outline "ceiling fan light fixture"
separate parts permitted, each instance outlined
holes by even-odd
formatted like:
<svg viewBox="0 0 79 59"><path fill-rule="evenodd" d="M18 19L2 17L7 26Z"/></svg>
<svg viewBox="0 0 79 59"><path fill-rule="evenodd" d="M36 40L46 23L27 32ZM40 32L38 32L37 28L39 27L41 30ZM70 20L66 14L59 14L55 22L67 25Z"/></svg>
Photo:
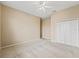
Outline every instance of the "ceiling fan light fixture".
<svg viewBox="0 0 79 59"><path fill-rule="evenodd" d="M45 9L45 6L46 2L41 1L40 4L40 9L39 7L40 10Z"/></svg>
<svg viewBox="0 0 79 59"><path fill-rule="evenodd" d="M45 6L46 2L42 2L44 3L41 5Z"/></svg>

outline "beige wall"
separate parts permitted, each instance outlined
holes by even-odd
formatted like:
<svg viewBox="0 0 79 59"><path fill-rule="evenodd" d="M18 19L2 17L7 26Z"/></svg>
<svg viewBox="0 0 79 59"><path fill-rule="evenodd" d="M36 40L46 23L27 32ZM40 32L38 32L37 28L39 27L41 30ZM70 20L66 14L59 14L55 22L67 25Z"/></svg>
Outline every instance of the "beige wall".
<svg viewBox="0 0 79 59"><path fill-rule="evenodd" d="M51 20L50 18L42 20L42 38L50 39L54 40L55 38L55 29L56 25L55 27L56 22L66 21L68 20L64 18L68 18L79 17L79 5L77 5L60 11L54 13L51 17ZM63 21L63 19L64 19L64 20Z"/></svg>
<svg viewBox="0 0 79 59"><path fill-rule="evenodd" d="M1 4L0 6L0 49L1 47Z"/></svg>
<svg viewBox="0 0 79 59"><path fill-rule="evenodd" d="M79 5L78 5L71 7L57 12L53 15L52 14L51 21L51 31L52 29L51 34L51 38L53 42L55 39L55 25L57 22L68 21L71 19L67 20L69 19L64 19L66 18L70 18L79 17Z"/></svg>
<svg viewBox="0 0 79 59"><path fill-rule="evenodd" d="M42 38L49 39L51 39L51 21L50 23L51 19L50 18L42 20Z"/></svg>
<svg viewBox="0 0 79 59"><path fill-rule="evenodd" d="M35 16L30 15L26 13L13 9L5 6L2 6L2 47L9 45L10 45L23 42L28 42L32 41L37 40L40 38L40 18L39 18Z"/></svg>

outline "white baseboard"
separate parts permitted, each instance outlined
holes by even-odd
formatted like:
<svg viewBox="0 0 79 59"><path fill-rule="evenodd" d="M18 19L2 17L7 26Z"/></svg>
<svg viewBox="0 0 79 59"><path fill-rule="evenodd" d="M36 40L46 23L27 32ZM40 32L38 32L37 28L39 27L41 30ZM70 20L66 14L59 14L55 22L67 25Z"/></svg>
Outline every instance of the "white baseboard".
<svg viewBox="0 0 79 59"><path fill-rule="evenodd" d="M18 45L25 43L26 42L22 42L18 43L12 44L5 46L1 47L2 49L5 48L13 46Z"/></svg>
<svg viewBox="0 0 79 59"><path fill-rule="evenodd" d="M18 43L12 44L5 46L1 47L1 49L10 47L20 45L26 43L31 43L29 42L38 41L36 40L32 40L30 41L26 41Z"/></svg>

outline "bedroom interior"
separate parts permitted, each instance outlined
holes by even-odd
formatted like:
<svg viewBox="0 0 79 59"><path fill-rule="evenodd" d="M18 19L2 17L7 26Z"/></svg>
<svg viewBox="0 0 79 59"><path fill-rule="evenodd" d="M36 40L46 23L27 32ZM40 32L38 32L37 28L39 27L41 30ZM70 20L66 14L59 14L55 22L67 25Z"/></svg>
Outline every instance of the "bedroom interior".
<svg viewBox="0 0 79 59"><path fill-rule="evenodd" d="M1 1L0 4L0 58L78 58L79 56L79 1Z"/></svg>

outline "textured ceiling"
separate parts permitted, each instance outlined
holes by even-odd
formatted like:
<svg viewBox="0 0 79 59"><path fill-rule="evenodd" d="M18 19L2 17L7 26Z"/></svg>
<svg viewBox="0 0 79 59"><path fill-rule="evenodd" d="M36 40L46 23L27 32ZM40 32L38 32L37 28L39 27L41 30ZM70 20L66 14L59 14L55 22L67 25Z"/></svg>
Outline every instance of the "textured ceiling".
<svg viewBox="0 0 79 59"><path fill-rule="evenodd" d="M43 18L49 17L52 13L53 14L54 11L58 11L63 9L68 8L77 4L79 4L79 2L77 1L50 1L46 2L46 6L49 6L51 8L45 8L45 11L41 9L39 9L40 5L39 1L6 1L4 2L0 2L3 4L16 9L23 11L36 16Z"/></svg>

